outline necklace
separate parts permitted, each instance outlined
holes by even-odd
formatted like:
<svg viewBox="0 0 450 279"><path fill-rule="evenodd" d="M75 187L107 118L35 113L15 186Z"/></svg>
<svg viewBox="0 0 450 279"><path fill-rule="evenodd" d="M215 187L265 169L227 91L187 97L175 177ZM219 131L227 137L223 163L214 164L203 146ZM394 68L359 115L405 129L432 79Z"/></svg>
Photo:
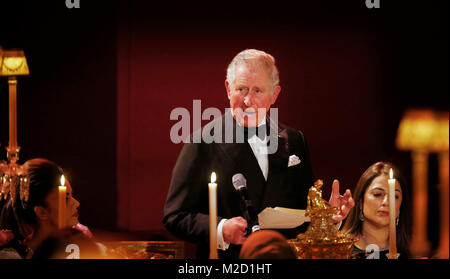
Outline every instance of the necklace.
<svg viewBox="0 0 450 279"><path fill-rule="evenodd" d="M361 234L361 238L363 241L365 248L366 250L367 248L367 246L372 245L377 245L375 244L368 243L368 242L365 237L365 236ZM389 249L389 245L385 245L385 246L379 249L379 251L384 251Z"/></svg>

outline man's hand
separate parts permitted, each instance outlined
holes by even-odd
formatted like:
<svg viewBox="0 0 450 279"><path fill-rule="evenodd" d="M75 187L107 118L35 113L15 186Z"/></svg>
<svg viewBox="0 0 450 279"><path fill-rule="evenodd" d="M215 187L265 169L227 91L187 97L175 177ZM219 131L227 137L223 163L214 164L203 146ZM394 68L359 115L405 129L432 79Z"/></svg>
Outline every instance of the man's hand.
<svg viewBox="0 0 450 279"><path fill-rule="evenodd" d="M342 197L342 195L340 195L339 188L339 182L338 180L334 180L332 186L332 191L329 203L333 206L338 208L339 212L331 218L336 222L339 222L345 219L347 216L351 208L355 206L355 203L352 197L351 191L348 188Z"/></svg>
<svg viewBox="0 0 450 279"><path fill-rule="evenodd" d="M224 222L222 230L223 237L225 242L235 244L243 244L246 239L245 234L245 230L247 226L247 222L244 218L240 217L235 217L230 219L229 219Z"/></svg>

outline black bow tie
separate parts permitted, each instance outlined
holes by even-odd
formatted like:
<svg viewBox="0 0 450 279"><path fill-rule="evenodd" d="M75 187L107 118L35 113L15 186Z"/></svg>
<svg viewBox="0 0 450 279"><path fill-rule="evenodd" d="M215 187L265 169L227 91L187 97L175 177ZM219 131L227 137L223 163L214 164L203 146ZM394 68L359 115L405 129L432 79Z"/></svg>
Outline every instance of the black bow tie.
<svg viewBox="0 0 450 279"><path fill-rule="evenodd" d="M255 135L257 135L262 141L265 140L267 132L267 125L265 124L258 127L244 127L244 135L246 140L250 139L251 138Z"/></svg>

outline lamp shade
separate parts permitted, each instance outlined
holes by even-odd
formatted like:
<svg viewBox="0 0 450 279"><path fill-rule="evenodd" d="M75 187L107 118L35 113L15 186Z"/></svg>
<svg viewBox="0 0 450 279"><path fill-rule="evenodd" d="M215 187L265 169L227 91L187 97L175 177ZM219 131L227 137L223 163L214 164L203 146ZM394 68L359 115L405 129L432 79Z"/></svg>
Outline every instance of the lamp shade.
<svg viewBox="0 0 450 279"><path fill-rule="evenodd" d="M29 75L29 71L26 59L23 50L17 49L13 49L9 50L3 50L2 60L0 64L1 65L0 74L2 76L12 76L25 75Z"/></svg>
<svg viewBox="0 0 450 279"><path fill-rule="evenodd" d="M433 135L432 138L431 143L430 150L436 152L442 152L449 151L449 112L439 112L441 113L437 113L435 130Z"/></svg>
<svg viewBox="0 0 450 279"><path fill-rule="evenodd" d="M397 133L396 144L398 149L403 150L430 150L432 140L435 134L437 123L436 119L435 114L432 110L409 110L405 112L405 113L399 125Z"/></svg>

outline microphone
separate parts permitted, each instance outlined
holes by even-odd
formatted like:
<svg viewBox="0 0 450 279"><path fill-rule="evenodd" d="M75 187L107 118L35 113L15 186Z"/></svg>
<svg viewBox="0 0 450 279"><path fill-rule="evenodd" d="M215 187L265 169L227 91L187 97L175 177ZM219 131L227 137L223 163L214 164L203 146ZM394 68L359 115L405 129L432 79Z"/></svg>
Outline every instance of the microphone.
<svg viewBox="0 0 450 279"><path fill-rule="evenodd" d="M232 176L232 182L235 189L239 192L241 199L241 207L248 225L247 226L245 234L246 237L253 232L260 230L257 214L256 214L251 201L248 195L248 191L246 185L246 180L242 173L238 173Z"/></svg>

